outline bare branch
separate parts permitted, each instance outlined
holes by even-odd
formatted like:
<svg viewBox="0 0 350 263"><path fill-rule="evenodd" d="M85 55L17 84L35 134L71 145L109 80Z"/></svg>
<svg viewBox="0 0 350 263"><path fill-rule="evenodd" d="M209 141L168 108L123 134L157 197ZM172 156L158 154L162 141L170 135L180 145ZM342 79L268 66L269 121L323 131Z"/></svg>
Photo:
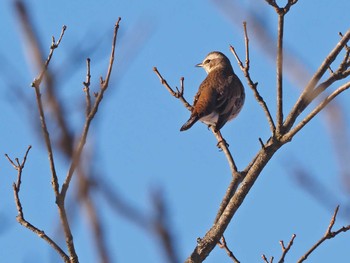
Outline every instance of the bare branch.
<svg viewBox="0 0 350 263"><path fill-rule="evenodd" d="M91 110L91 103L90 86L90 81L91 77L90 70L90 58L87 58L86 63L87 61L87 69L86 80L87 81L83 82L84 87L83 90L85 92L86 98L86 117L90 114Z"/></svg>
<svg viewBox="0 0 350 263"><path fill-rule="evenodd" d="M220 131L215 131L214 127L210 126L211 131L212 131L216 138L218 142L217 146L222 150L227 158L231 171L233 177L238 176L239 176L239 173L236 165L230 152L228 148L228 144L227 144L225 139L222 136L222 135Z"/></svg>
<svg viewBox="0 0 350 263"><path fill-rule="evenodd" d="M64 25L62 28L62 30L58 41L56 43L54 37L52 37L52 43L50 47L50 51L48 57L45 62L41 72L37 78L33 80L32 87L36 88L40 88L39 87L46 73L50 62L54 51L59 45L60 44L63 37L65 31L67 27Z"/></svg>
<svg viewBox="0 0 350 263"><path fill-rule="evenodd" d="M18 164L16 165L10 157L6 153L5 155L8 160L14 168L18 171L17 178L17 182L13 184L14 197L18 214L16 218L20 224L33 232L49 244L62 258L64 262L69 263L71 262L68 256L50 237L43 231L33 225L24 218L23 208L20 200L19 193L20 191L22 174L31 146L29 146L26 151L21 164L19 163L18 158L15 159Z"/></svg>
<svg viewBox="0 0 350 263"><path fill-rule="evenodd" d="M67 26L63 26L60 36L58 41L56 43L54 37L52 37L52 43L50 47L50 51L48 57L45 62L42 70L38 77L33 81L32 86L35 90L37 103L40 117L41 125L42 130L49 157L50 167L52 175L52 184L56 198L59 193L59 185L56 172L54 161L52 146L47 126L41 97L40 89L40 85L47 70L55 49L57 48L61 42L63 36Z"/></svg>
<svg viewBox="0 0 350 263"><path fill-rule="evenodd" d="M184 97L184 89L183 82L184 78L182 76L181 81L181 90L176 92L171 88L167 82L162 76L156 67L154 67L153 70L159 78L162 85L167 88L167 89L170 93L170 94L176 98L177 98L183 103L187 110L188 109L190 111L192 110L192 106L187 101Z"/></svg>
<svg viewBox="0 0 350 263"><path fill-rule="evenodd" d="M350 225L341 227L341 228L336 231L333 232L332 229L335 223L337 214L339 209L339 206L337 206L331 219L328 227L323 237L310 248L298 261L298 263L300 263L306 260L315 249L325 241L328 239L332 239L333 238L342 232L346 232L350 230Z"/></svg>
<svg viewBox="0 0 350 263"><path fill-rule="evenodd" d="M276 0L265 0L267 3L273 7L274 7L274 8L278 14L280 14L282 13L283 15L287 13L292 5L296 4L299 1L297 0L288 0L288 2L286 4L283 8L279 6L276 2Z"/></svg>
<svg viewBox="0 0 350 263"><path fill-rule="evenodd" d="M274 257L271 257L269 262L268 260L264 254L261 256L265 263L273 263Z"/></svg>
<svg viewBox="0 0 350 263"><path fill-rule="evenodd" d="M299 131L312 119L324 108L335 98L344 91L350 88L350 82L348 82L338 88L332 93L323 100L320 104L316 106L314 110L312 111L301 121L289 132L285 134L282 138L283 141L290 141L293 136Z"/></svg>
<svg viewBox="0 0 350 263"><path fill-rule="evenodd" d="M246 56L245 60L245 64L244 66L233 46L229 46L231 51L235 57L241 70L244 74L247 80L249 86L252 90L254 94L255 99L256 99L263 109L267 118L268 122L270 126L270 129L273 134L275 133L275 125L273 119L269 110L266 103L258 91L257 88L258 83L252 81L249 71L250 67L249 46L249 40L247 30L246 22L243 22L244 33L245 43Z"/></svg>
<svg viewBox="0 0 350 263"><path fill-rule="evenodd" d="M327 70L331 65L341 51L347 44L350 39L350 28L343 36L341 40L339 41L335 47L329 54L322 63L305 88L299 97L293 108L288 115L284 123L284 128L286 131L290 130L294 123L297 118L311 102L310 99L310 95L316 86L319 81Z"/></svg>
<svg viewBox="0 0 350 263"><path fill-rule="evenodd" d="M119 24L121 20L121 18L119 17L115 25L114 36L113 35L112 48L109 64L105 79L102 82L101 90L106 90L108 86L110 79L111 74L114 62L114 58L115 50L117 35L119 27ZM96 110L97 112L97 109Z"/></svg>
<svg viewBox="0 0 350 263"><path fill-rule="evenodd" d="M238 263L240 263L240 261L235 257L233 253L228 247L224 236L223 235L220 242L219 240L218 246L223 249L225 249L226 252L229 257L230 258L231 258L233 262Z"/></svg>
<svg viewBox="0 0 350 263"><path fill-rule="evenodd" d="M64 26L58 42L55 42L54 37L51 46L49 55L44 65L43 69L37 78L33 81L32 86L35 90L37 103L39 112L42 129L47 150L49 158L51 174L52 174L52 185L55 195L61 221L64 231L66 238L66 243L70 254L71 262L78 262L78 258L74 246L73 239L69 225L66 213L64 206L64 201L60 197L59 190L59 186L54 160L52 145L47 126L41 97L40 89L40 85L50 62L54 51L59 45L63 36L66 27Z"/></svg>
<svg viewBox="0 0 350 263"><path fill-rule="evenodd" d="M278 27L277 48L277 59L276 63L277 73L277 108L276 123L277 121L276 130L276 134L277 136L281 136L281 131L283 123L283 43L284 21L284 13L279 12L278 15Z"/></svg>
<svg viewBox="0 0 350 263"><path fill-rule="evenodd" d="M86 141L86 140L90 125L98 110L99 105L103 98L104 93L107 89L113 65L114 59L114 55L116 44L117 35L121 18L119 18L115 25L113 38L112 45L112 49L108 68L105 81L101 79L101 89L96 98L94 105L86 119L80 139L77 147L72 158L72 162L70 166L65 180L62 187L60 194L61 198L64 200L67 191L74 172L80 160L81 154Z"/></svg>
<svg viewBox="0 0 350 263"><path fill-rule="evenodd" d="M293 244L293 242L296 236L297 235L293 234L286 248L284 245L284 242L281 240L280 242L282 250L282 254L280 260L277 262L282 263L283 263L286 255L289 251L291 247Z"/></svg>

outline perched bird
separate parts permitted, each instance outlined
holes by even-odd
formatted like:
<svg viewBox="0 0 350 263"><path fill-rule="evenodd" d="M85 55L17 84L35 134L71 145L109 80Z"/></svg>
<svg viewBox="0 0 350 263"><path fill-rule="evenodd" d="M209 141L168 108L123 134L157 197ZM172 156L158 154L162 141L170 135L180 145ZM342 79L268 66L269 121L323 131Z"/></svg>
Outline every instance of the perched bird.
<svg viewBox="0 0 350 263"><path fill-rule="evenodd" d="M215 131L219 131L226 123L236 117L242 108L245 100L245 95L244 88L239 78L235 74L228 58L221 52L214 51L208 54L202 63L198 64L195 66L204 68L208 75L201 84L197 93L195 96L191 115L188 121L181 127L180 132L190 128L199 120L208 125L214 126Z"/></svg>

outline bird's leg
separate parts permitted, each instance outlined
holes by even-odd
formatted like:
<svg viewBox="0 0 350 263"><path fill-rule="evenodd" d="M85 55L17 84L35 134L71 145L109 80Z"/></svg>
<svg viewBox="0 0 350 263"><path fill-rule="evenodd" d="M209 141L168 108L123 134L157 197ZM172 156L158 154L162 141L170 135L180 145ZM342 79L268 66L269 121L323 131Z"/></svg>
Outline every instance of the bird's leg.
<svg viewBox="0 0 350 263"><path fill-rule="evenodd" d="M226 141L222 136L220 130L218 130L214 132L218 135L217 136L218 140L217 147L221 149L222 150L223 150L222 148L222 144L225 144L228 148L229 146L229 145Z"/></svg>

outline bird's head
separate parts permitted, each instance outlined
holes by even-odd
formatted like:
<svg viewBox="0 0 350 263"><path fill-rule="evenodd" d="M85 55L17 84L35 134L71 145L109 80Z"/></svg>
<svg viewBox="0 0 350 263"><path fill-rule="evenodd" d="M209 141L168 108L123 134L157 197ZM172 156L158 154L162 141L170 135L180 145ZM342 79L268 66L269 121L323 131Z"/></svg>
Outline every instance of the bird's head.
<svg viewBox="0 0 350 263"><path fill-rule="evenodd" d="M208 54L202 62L196 65L198 67L202 67L208 74L213 70L223 68L221 69L231 68L232 70L232 67L230 62L228 58L222 53L217 51L213 51Z"/></svg>

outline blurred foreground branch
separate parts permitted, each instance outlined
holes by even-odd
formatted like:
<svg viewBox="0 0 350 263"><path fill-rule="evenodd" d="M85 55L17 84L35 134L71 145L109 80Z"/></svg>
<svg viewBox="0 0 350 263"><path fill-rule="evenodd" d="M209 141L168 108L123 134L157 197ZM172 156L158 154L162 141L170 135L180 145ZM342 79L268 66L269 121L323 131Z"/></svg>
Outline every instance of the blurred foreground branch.
<svg viewBox="0 0 350 263"><path fill-rule="evenodd" d="M55 165L55 161L51 139L49 134L49 130L46 121L45 110L43 106L41 90L41 84L43 80L47 75L49 65L55 49L59 46L67 26L63 26L61 34L57 42L52 37L52 42L49 54L38 77L33 81L32 86L35 90L36 97L42 131L49 158L50 167L52 178L52 186L55 194L57 207L58 207L60 221L63 228L69 256L64 253L62 249L57 248L57 245L41 231L35 232L49 243L60 254L64 261L72 263L79 262L77 253L76 253L71 230L65 206L65 200L67 191L74 173L80 162L80 158L84 147L89 130L90 125L96 114L99 106L103 98L104 92L107 90L113 66L117 35L119 27L120 17L115 25L112 43L112 49L105 79L100 78L100 82L101 86L100 91L96 95L93 105L90 110L91 100L91 96L87 100L87 111L89 110L79 142L71 157L72 160L65 180L60 190ZM20 183L20 176L16 187L14 187L16 193L15 197L19 213L23 219L22 208L19 201L18 195ZM21 17L25 20L29 20L25 7L21 1L17 2ZM109 261L106 255L105 248L102 241L98 242L101 257L105 263ZM101 231L96 217L92 216L95 228L96 236L99 238ZM29 25L27 31L32 43L38 43ZM90 78L90 68L88 63L88 73L87 80L85 84L85 88L89 86ZM90 213L96 215L93 208L91 201L88 206ZM65 139L67 145L74 146L73 139ZM21 172L24 166L24 162L22 166L18 166ZM63 118L61 111L56 113ZM64 151L65 154L70 155L71 152ZM9 160L13 166L14 164L8 156ZM25 224L30 226L29 222ZM85 90L87 95L89 93Z"/></svg>

